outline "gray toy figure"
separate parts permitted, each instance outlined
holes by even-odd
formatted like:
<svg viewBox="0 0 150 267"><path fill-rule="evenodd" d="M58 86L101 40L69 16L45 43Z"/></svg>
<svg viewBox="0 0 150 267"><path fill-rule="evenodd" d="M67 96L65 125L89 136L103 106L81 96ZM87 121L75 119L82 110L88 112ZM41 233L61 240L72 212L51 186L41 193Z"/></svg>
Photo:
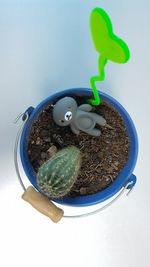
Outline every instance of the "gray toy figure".
<svg viewBox="0 0 150 267"><path fill-rule="evenodd" d="M56 102L56 103L53 109L53 118L56 124L60 126L66 126L70 125L72 132L78 135L80 132L80 130L90 135L95 136L100 136L101 133L100 130L95 128L95 125L98 124L101 126L105 126L106 124L106 120L101 116L95 113L91 113L90 111L92 110L92 106L88 104L83 104L78 107L76 101L71 97L65 97Z"/></svg>

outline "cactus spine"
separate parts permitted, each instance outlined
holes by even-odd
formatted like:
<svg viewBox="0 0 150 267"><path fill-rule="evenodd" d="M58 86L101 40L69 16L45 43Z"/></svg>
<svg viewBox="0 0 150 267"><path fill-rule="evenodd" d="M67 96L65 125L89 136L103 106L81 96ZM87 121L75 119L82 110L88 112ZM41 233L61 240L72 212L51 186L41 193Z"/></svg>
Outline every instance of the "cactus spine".
<svg viewBox="0 0 150 267"><path fill-rule="evenodd" d="M65 196L70 190L77 178L81 163L81 159L80 150L74 146L70 146L59 151L43 164L39 169L37 176L37 183L40 191L47 196L53 198L57 198Z"/></svg>

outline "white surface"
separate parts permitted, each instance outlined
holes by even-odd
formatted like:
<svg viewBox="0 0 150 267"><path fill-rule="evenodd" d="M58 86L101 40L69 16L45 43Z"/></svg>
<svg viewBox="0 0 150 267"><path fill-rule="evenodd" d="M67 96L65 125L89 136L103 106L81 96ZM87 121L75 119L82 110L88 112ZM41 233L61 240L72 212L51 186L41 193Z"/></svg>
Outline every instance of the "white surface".
<svg viewBox="0 0 150 267"><path fill-rule="evenodd" d="M0 266L4 267L13 266L41 266L104 267L146 267L150 266L150 197L149 156L150 144L149 139L150 133L149 122L150 106L149 101L150 95L149 91L150 83L149 71L150 67L150 55L149 51L150 45L150 18L149 14L150 2L141 0L123 1L116 0L112 1L97 1L93 0L87 1L72 0L44 1L23 0L9 1L0 1L0 71L1 75L0 84L1 95L0 100L0 119L1 123L0 136L0 209L1 213L0 220ZM56 225L37 212L20 198L22 190L16 178L13 163L13 147L18 125L13 125L12 123L17 114L23 111L30 105L36 106L39 102L53 92L73 87L89 86L89 77L97 72L97 54L94 49L89 30L89 16L91 9L96 6L101 6L110 14L117 34L127 42L131 50L131 59L129 63L121 66L109 63L106 69L106 80L100 88L120 101L129 112L135 123L138 131L140 146L139 157L135 172L138 178L138 182L134 191L129 197L124 196L113 206L102 213L89 218L74 220L63 220Z"/></svg>

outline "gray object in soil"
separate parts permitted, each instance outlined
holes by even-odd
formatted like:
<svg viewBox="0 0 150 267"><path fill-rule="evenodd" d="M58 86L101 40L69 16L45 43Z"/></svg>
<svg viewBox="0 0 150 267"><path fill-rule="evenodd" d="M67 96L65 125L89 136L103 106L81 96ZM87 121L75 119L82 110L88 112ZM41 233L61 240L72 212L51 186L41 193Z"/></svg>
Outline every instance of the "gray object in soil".
<svg viewBox="0 0 150 267"><path fill-rule="evenodd" d="M60 126L66 126L70 125L72 132L78 135L81 131L93 136L100 136L101 132L100 130L95 128L96 124L100 125L101 126L105 126L106 124L106 120L101 116L95 113L89 112L92 110L92 106L88 104L83 104L79 106L77 106L77 104L74 98L70 97L65 97L56 102L56 103L53 109L53 118L56 124Z"/></svg>

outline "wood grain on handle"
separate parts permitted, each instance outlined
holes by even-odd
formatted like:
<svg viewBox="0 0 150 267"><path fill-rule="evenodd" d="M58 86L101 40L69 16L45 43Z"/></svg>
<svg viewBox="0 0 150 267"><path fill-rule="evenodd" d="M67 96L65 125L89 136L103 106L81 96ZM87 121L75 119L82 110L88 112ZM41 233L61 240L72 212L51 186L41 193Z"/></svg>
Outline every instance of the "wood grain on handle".
<svg viewBox="0 0 150 267"><path fill-rule="evenodd" d="M43 195L39 192L38 192L31 186L30 185L22 196L23 200L27 201L29 203L36 209L43 214L49 217L52 221L56 223L57 222L63 217L64 212L63 210L59 208L50 201L47 197Z"/></svg>

